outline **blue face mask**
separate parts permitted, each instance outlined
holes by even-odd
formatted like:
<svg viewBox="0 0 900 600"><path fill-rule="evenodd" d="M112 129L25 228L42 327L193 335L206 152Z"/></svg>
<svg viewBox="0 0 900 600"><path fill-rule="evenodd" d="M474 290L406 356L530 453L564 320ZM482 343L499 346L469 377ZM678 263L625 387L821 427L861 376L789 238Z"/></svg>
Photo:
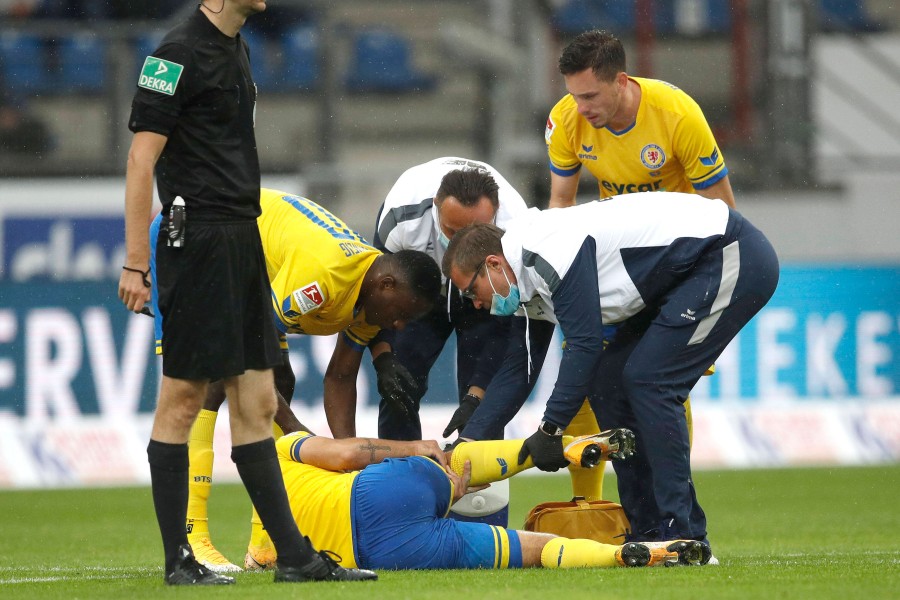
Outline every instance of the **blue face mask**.
<svg viewBox="0 0 900 600"><path fill-rule="evenodd" d="M493 290L490 314L498 316L512 316L518 309L520 302L520 293L517 285L510 282L504 270L501 269L509 286L509 292L507 296L503 296L497 293L488 273L488 280Z"/></svg>
<svg viewBox="0 0 900 600"><path fill-rule="evenodd" d="M438 239L440 244L445 251L448 247L451 240L445 235L443 231L439 229L439 235Z"/></svg>

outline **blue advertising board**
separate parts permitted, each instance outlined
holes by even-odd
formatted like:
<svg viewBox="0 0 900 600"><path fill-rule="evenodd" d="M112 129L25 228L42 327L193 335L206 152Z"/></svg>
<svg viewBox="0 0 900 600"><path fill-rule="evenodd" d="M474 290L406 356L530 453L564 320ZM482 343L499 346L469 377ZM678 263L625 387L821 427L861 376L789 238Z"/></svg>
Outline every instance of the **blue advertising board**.
<svg viewBox="0 0 900 600"><path fill-rule="evenodd" d="M900 266L787 265L782 267L778 289L768 304L745 328L717 362L717 376L702 379L692 396L759 401L841 398L882 398L900 393Z"/></svg>
<svg viewBox="0 0 900 600"><path fill-rule="evenodd" d="M835 265L785 265L777 293L717 361L717 375L701 379L692 396L699 402L741 401L746 403L797 402L826 399L862 401L900 396L900 266L858 267ZM116 281L109 279L98 282L0 281L0 411L33 418L62 418L76 414L128 415L153 411L160 369L154 350L152 319L128 313L116 296ZM322 379L335 340L291 335L289 343L297 381L295 403L314 405L321 403ZM426 403L455 403L451 343L432 374ZM377 388L369 360L365 360L360 382L360 404L378 404ZM537 393L545 393L552 381L544 378ZM552 377L555 366L547 365L545 376Z"/></svg>
<svg viewBox="0 0 900 600"><path fill-rule="evenodd" d="M43 216L4 216L0 222L0 280L24 281L39 280L103 280L116 277L124 256L124 219L121 215L93 216L56 214Z"/></svg>

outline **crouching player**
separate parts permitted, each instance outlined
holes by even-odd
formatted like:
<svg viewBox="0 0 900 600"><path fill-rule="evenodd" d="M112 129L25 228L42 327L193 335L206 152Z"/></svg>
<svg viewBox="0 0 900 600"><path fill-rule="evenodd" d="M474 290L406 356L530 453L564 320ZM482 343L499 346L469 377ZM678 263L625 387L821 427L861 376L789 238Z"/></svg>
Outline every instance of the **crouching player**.
<svg viewBox="0 0 900 600"><path fill-rule="evenodd" d="M468 492L534 466L530 458L518 465L523 440L480 441L462 443L444 454L434 441L399 441L353 438L336 440L296 431L277 441L279 459L294 518L315 546L334 550L334 560L343 566L388 569L453 569L543 567L547 568L700 565L709 561L709 547L699 541L685 540L609 545L586 539L569 539L547 534L506 529L488 524L463 522L447 518L451 504ZM626 430L611 430L592 437L591 442L600 445L604 458L621 459L633 454L634 436ZM566 439L573 449L587 445L583 441Z"/></svg>

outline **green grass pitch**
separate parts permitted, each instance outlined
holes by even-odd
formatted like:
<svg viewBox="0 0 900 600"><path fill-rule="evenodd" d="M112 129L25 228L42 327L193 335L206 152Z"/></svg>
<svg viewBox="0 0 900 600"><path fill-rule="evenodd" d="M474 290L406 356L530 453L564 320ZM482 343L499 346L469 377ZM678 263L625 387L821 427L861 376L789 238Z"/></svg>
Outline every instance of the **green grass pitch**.
<svg viewBox="0 0 900 600"><path fill-rule="evenodd" d="M793 599L900 598L900 464L883 467L699 472L696 477L699 496L708 513L714 550L722 564L716 568L652 569L381 572L379 582L364 584L309 584L272 586L270 574L239 574L237 586L201 589L166 589L162 583L161 550L148 488L0 492L0 599L146 598L175 597L362 599L393 598L427 599L458 598L575 599L776 598ZM241 563L249 529L249 503L239 485L216 485L210 505L213 538L218 548L235 562ZM567 477L547 475L512 480L511 525L520 526L528 509L539 501L566 499L571 495ZM606 477L607 497L615 498L613 476Z"/></svg>

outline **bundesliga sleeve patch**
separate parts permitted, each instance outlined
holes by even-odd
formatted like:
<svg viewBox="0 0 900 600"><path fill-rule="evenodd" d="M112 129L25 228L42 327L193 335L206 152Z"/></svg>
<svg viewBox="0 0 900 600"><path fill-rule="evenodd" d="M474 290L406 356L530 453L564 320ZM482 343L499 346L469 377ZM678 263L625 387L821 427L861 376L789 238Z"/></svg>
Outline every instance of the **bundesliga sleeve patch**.
<svg viewBox="0 0 900 600"><path fill-rule="evenodd" d="M317 280L308 285L294 291L292 294L295 301L301 314L305 314L320 307L324 303L325 299Z"/></svg>
<svg viewBox="0 0 900 600"><path fill-rule="evenodd" d="M546 123L545 132L545 141L548 145L551 141L552 137L555 126L555 124L549 116Z"/></svg>
<svg viewBox="0 0 900 600"><path fill-rule="evenodd" d="M179 64L151 56L148 56L145 60L139 78L138 86L142 88L172 96L174 93L183 70L183 66Z"/></svg>

